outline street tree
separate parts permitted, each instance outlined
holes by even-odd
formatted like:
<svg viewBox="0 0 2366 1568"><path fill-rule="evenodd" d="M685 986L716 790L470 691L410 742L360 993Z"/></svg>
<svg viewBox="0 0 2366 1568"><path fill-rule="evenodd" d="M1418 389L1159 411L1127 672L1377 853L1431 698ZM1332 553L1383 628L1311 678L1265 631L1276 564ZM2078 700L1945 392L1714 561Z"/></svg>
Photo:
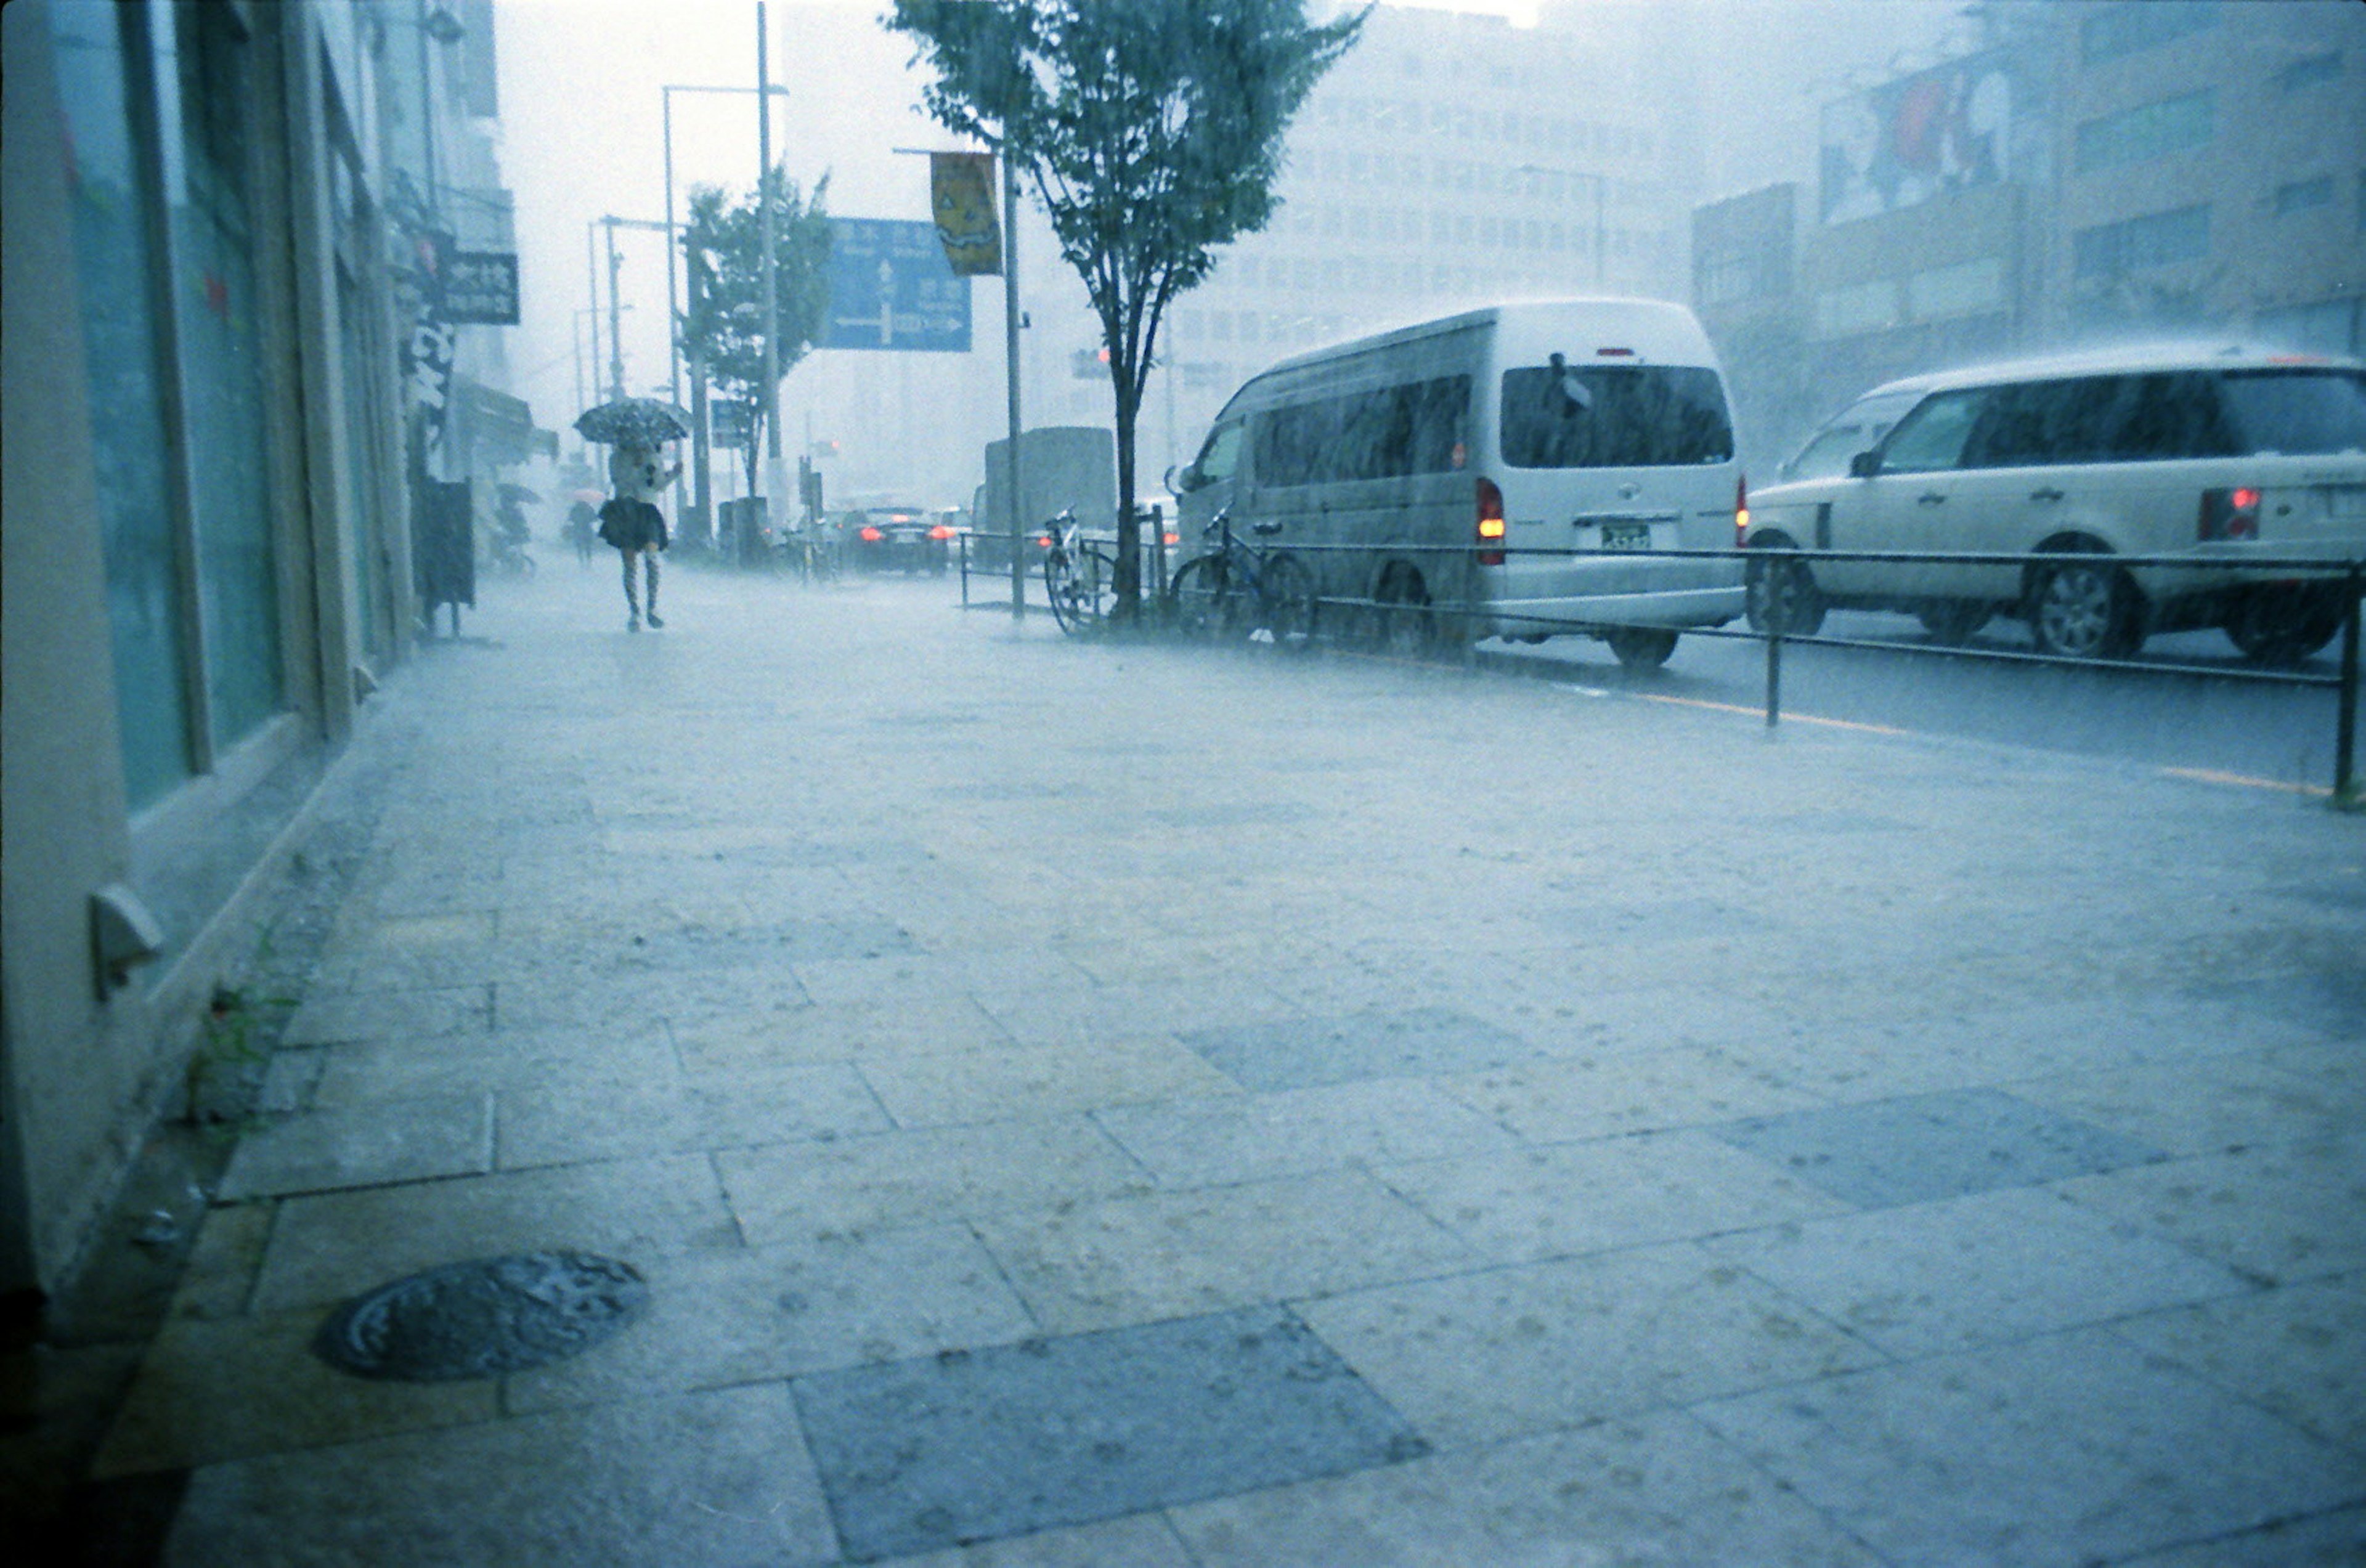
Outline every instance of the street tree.
<svg viewBox="0 0 2366 1568"><path fill-rule="evenodd" d="M747 409L749 438L743 453L750 494L758 488L755 456L763 442L764 321L760 241L762 207L756 192L735 199L719 186L693 186L681 237L689 280L681 333L685 356L703 367L715 390ZM773 197L777 366L783 377L809 351L821 331L826 306L829 228L825 208L828 175L817 181L808 198L778 165L765 175Z"/></svg>
<svg viewBox="0 0 2366 1568"><path fill-rule="evenodd" d="M1118 616L1132 619L1141 603L1134 433L1166 309L1213 270L1216 248L1270 221L1285 131L1313 86L1358 39L1366 12L1311 26L1304 0L895 0L886 25L912 36L937 79L924 91L928 109L945 128L994 144L1031 183L1048 213L1064 258L1080 274L1099 321L1113 391L1118 473Z"/></svg>

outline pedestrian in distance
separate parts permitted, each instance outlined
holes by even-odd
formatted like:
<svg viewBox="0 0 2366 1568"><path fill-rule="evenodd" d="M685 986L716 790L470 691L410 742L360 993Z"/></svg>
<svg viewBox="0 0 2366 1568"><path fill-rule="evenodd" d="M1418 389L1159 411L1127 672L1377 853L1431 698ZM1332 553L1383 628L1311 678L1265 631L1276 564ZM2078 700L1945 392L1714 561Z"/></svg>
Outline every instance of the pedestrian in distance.
<svg viewBox="0 0 2366 1568"><path fill-rule="evenodd" d="M580 565L590 567L597 536L598 515L593 507L585 500L578 499L570 508L567 527L567 538L577 553Z"/></svg>
<svg viewBox="0 0 2366 1568"><path fill-rule="evenodd" d="M600 509L600 537L620 552L629 631L637 633L642 626L643 610L635 563L642 565L647 589L647 622L652 629L665 626L657 610L660 575L659 556L670 547L670 531L654 500L679 473L679 464L666 466L656 448L627 442L617 446L610 459L610 475L614 493Z"/></svg>

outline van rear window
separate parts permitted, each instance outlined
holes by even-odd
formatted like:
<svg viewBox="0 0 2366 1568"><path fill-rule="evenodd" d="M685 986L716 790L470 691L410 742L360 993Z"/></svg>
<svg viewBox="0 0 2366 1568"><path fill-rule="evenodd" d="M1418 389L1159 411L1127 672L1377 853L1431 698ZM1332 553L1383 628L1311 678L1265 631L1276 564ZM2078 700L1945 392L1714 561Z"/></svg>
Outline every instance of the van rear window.
<svg viewBox="0 0 2366 1568"><path fill-rule="evenodd" d="M2225 402L2244 454L2316 455L2366 452L2366 371L2329 369L2227 371L2223 381Z"/></svg>
<svg viewBox="0 0 2366 1568"><path fill-rule="evenodd" d="M1718 374L1707 367L1588 365L1556 373L1549 365L1510 369L1503 375L1501 435L1503 460L1511 467L1529 468L1581 468L1694 465L1727 462L1734 457L1733 436L1724 394Z"/></svg>

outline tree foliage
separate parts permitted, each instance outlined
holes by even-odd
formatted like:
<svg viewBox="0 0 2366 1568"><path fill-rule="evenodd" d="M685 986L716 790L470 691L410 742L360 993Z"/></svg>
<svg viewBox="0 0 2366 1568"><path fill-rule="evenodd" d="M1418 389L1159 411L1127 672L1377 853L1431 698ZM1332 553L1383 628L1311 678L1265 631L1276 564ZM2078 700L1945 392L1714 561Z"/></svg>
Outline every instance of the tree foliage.
<svg viewBox="0 0 2366 1568"><path fill-rule="evenodd" d="M761 443L764 349L760 200L753 191L735 200L719 186L693 186L681 238L691 278L682 328L683 352L704 367L717 394L742 401L750 410L750 486L754 485L753 453ZM817 180L809 199L778 165L765 175L774 200L777 368L783 377L806 355L821 332L827 299L829 230L825 207L828 176Z"/></svg>
<svg viewBox="0 0 2366 1568"><path fill-rule="evenodd" d="M946 128L996 144L1027 177L1047 210L1064 257L1081 276L1101 326L1113 386L1119 470L1119 613L1131 615L1139 599L1133 434L1162 319L1170 302L1210 275L1220 246L1270 221L1287 127L1314 85L1359 36L1364 13L1310 26L1303 0L896 0L887 25L912 36L937 79L925 90L928 109Z"/></svg>

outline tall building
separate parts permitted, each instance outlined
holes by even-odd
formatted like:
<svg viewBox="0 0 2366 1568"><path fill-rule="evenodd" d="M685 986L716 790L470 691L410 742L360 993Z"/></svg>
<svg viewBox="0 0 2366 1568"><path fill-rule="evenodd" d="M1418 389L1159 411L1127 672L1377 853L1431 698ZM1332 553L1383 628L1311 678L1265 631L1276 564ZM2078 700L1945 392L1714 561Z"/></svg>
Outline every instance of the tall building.
<svg viewBox="0 0 2366 1568"><path fill-rule="evenodd" d="M1141 453L1146 475L1189 457L1212 415L1241 381L1279 358L1346 337L1503 299L1603 294L1680 295L1684 215L1696 178L1662 97L1642 91L1651 29L1628 24L1590 34L1569 27L1515 28L1501 17L1383 6L1371 13L1360 41L1313 91L1290 135L1276 221L1229 247L1215 275L1170 311L1144 412ZM1069 352L1082 378L1098 374L1089 360L1098 340L1086 319ZM1106 378L1066 400L1079 417Z"/></svg>
<svg viewBox="0 0 2366 1568"><path fill-rule="evenodd" d="M1813 187L1712 202L1694 214L1693 298L1735 376L1745 436L1779 451L1865 388L1898 376L2011 354L2133 337L2224 333L2307 350L2366 352L2366 7L2321 0L2269 6L2191 2L2032 5L2012 0L1980 9L1981 29L1959 56L1833 99L1824 106Z"/></svg>
<svg viewBox="0 0 2366 1568"><path fill-rule="evenodd" d="M502 443L518 444L495 327L460 324L452 276L426 280L456 250L500 251L502 231L490 216L446 243L441 212L505 207L484 128L495 71L491 2L114 5L90 0L21 0L0 12L6 84L0 148L0 437L6 610L0 634L0 800L8 836L0 931L0 1295L57 1288L157 1118L181 1110L195 1043L254 953L267 890L290 856L316 787L378 677L410 649L418 619L411 505L426 487L499 472Z"/></svg>

